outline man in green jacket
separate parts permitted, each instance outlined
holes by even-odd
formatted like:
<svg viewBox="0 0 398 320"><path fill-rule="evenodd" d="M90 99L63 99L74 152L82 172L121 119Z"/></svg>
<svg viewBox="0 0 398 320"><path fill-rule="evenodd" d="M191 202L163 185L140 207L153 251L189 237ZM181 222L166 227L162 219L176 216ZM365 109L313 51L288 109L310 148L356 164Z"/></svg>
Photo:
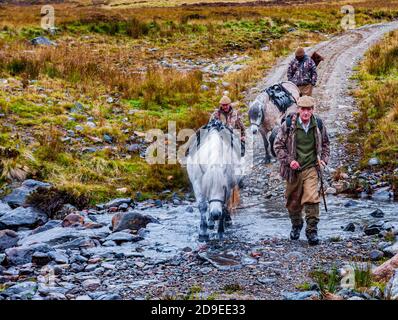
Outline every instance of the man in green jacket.
<svg viewBox="0 0 398 320"><path fill-rule="evenodd" d="M320 193L318 187L319 179L318 170L324 167L328 163L330 151L329 140L326 129L320 118L314 116L315 99L309 96L304 96L299 98L297 103L299 108L297 113L290 114L282 125L274 143L274 149L281 166L280 169L281 176L287 181L286 188L286 206L288 210L292 225L290 237L293 241L299 239L301 230L304 224L302 210L304 209L305 214L306 226L306 235L310 245L315 245L319 243L317 231L317 227L319 220L319 213Z"/></svg>

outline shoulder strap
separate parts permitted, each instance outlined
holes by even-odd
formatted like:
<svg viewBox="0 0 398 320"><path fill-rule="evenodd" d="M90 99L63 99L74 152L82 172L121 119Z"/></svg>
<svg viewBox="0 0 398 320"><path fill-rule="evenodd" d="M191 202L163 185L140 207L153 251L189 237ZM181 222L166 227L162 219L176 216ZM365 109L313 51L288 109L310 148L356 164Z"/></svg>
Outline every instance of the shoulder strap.
<svg viewBox="0 0 398 320"><path fill-rule="evenodd" d="M318 128L322 133L323 127L323 123L321 119L315 116L315 117L317 124Z"/></svg>

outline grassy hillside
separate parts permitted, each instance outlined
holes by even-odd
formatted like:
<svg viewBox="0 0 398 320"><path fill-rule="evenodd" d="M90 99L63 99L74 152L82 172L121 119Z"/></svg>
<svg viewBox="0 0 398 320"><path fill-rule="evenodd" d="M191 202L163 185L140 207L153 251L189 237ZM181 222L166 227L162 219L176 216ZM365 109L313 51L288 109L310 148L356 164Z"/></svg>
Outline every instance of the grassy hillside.
<svg viewBox="0 0 398 320"><path fill-rule="evenodd" d="M278 57L285 55L299 45L310 45L326 38L328 34L340 32L340 2L320 5L269 7L264 6L212 7L206 6L173 8L103 9L99 7L65 4L55 5L57 34L49 35L40 28L40 6L12 7L0 5L0 130L1 184L4 189L13 181L31 177L52 182L61 188L86 195L94 202L117 196L132 195L139 190L146 196L164 196L159 193L167 188L178 192L186 190L187 180L183 169L178 165L163 165L151 166L143 160L143 132L153 128L167 130L167 121L177 120L177 128L197 128L205 123L224 90L228 90L235 101L241 100L250 88L275 62ZM368 1L357 8L357 24L386 21L398 17L398 6L395 1L386 3ZM56 42L58 46L32 46L27 40L42 34ZM245 112L246 106L239 104L240 111Z"/></svg>
<svg viewBox="0 0 398 320"><path fill-rule="evenodd" d="M354 93L359 102L359 111L356 116L357 122L357 130L353 136L354 141L360 140L358 144L362 146L362 165L365 166L371 157L378 157L386 168L395 169L398 164L398 57L398 32L395 31L388 34L384 39L374 46L368 51L364 60L359 67L357 77L360 82L360 89Z"/></svg>

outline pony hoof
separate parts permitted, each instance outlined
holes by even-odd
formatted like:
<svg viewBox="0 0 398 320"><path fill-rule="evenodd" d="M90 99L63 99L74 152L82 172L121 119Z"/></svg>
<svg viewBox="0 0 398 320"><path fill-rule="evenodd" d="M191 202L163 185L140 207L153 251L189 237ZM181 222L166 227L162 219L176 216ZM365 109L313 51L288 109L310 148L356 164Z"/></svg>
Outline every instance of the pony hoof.
<svg viewBox="0 0 398 320"><path fill-rule="evenodd" d="M233 223L232 225L232 221L225 221L225 227L229 228L232 227Z"/></svg>
<svg viewBox="0 0 398 320"><path fill-rule="evenodd" d="M199 235L199 241L201 242L205 242L209 240L209 235L207 234L203 235Z"/></svg>
<svg viewBox="0 0 398 320"><path fill-rule="evenodd" d="M265 164L270 164L271 162L271 157L267 156L266 158L265 156Z"/></svg>
<svg viewBox="0 0 398 320"><path fill-rule="evenodd" d="M213 224L208 224L208 229L210 230L214 230L215 225Z"/></svg>
<svg viewBox="0 0 398 320"><path fill-rule="evenodd" d="M224 237L223 233L218 233L218 238L221 242L222 241Z"/></svg>

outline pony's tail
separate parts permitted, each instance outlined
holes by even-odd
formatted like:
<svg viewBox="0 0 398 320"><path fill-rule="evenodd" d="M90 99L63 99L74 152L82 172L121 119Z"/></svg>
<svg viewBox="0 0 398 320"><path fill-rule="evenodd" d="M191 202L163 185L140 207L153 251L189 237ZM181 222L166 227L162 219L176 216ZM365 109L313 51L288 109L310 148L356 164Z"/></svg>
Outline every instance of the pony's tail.
<svg viewBox="0 0 398 320"><path fill-rule="evenodd" d="M240 191L238 186L235 186L232 191L231 196L229 199L227 207L228 207L228 211L232 214L233 213L235 213L236 209L238 206L240 202Z"/></svg>

